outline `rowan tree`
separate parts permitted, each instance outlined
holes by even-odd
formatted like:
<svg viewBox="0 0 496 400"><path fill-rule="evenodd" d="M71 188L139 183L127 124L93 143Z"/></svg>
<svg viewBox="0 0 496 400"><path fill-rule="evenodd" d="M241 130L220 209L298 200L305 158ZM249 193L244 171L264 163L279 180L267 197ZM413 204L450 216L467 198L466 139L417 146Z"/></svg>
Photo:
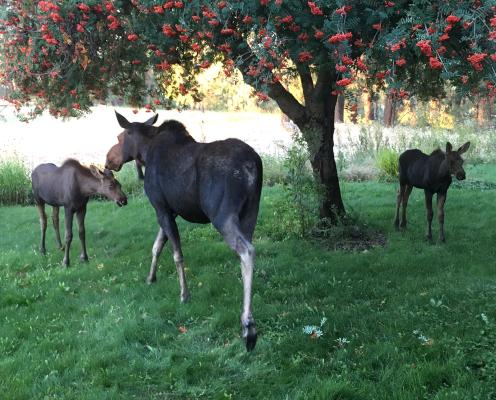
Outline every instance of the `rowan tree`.
<svg viewBox="0 0 496 400"><path fill-rule="evenodd" d="M319 216L334 219L345 211L341 195L333 148L334 112L337 96L360 75L366 86L386 90L389 96L439 96L447 82L458 90L469 95L481 90L493 95L495 78L495 0L391 1L364 0L305 1L291 0L214 1L182 0L171 1L125 0L38 1L15 0L2 2L0 28L3 57L0 61L1 80L11 88L9 99L18 107L30 104L32 117L47 109L55 116L78 116L97 101L105 101L111 93L122 96L128 103L149 108L167 104L159 85L149 85L150 73L162 84L168 85L168 93L195 93L197 73L215 62L221 62L227 76L237 67L260 101L272 98L284 113L297 124L308 147L315 176L324 189ZM288 89L287 81L290 77L300 80L304 101L299 101ZM173 65L179 65L183 79L178 83L170 78L177 70Z"/></svg>

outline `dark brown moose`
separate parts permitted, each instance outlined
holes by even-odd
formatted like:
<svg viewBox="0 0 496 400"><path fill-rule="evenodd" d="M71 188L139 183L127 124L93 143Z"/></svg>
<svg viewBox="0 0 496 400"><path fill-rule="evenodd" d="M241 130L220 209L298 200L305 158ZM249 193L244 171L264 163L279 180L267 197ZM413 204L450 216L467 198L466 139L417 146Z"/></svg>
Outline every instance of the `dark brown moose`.
<svg viewBox="0 0 496 400"><path fill-rule="evenodd" d="M70 263L69 256L72 239L72 227L74 212L76 215L79 228L79 236L81 243L81 261L88 261L86 246L84 221L89 197L94 194L100 194L114 201L120 206L127 204L127 198L121 189L121 185L113 176L112 172L108 170L102 172L92 165L89 169L73 159L68 159L59 167L51 163L38 165L32 172L32 187L35 201L39 212L41 228L41 235L40 252L46 255L45 239L47 224L47 217L45 211L45 204L51 205L53 209L52 219L58 245L63 249L60 237L59 226L59 207L63 206L65 213L65 252L63 263L67 267Z"/></svg>
<svg viewBox="0 0 496 400"><path fill-rule="evenodd" d="M125 117L116 113L120 126L126 130L118 136L118 143L109 150L106 162L106 168L118 170L128 161L138 160L145 165L145 175L144 184L145 192L156 212L158 223L160 227L153 246L151 267L147 282L152 284L156 279L157 262L166 240L170 241L179 278L181 292L180 296L181 302L186 302L190 296L185 277L183 259L178 229L175 220L178 215L190 222L203 223L211 222L222 235L226 242L240 257L244 292L243 297L243 309L241 317L242 332L248 352L255 347L257 336L251 309L251 296L255 251L252 240L257 218L262 184L262 163L258 154L248 144L236 139L230 139L208 143L199 143L194 140L180 122L172 120L166 121L157 127L152 126L156 121L157 115L144 123L129 122Z"/></svg>
<svg viewBox="0 0 496 400"><path fill-rule="evenodd" d="M432 202L433 195L437 193L437 200L439 227L439 241L445 242L444 221L444 208L448 189L451 184L453 175L459 180L464 180L466 176L463 166L463 160L460 155L467 151L471 142L467 142L457 150L453 152L451 143L447 142L445 153L440 149L435 150L429 155L423 153L417 149L408 150L401 154L399 158L399 179L400 187L397 196L397 203L395 225L397 229L407 226L406 210L409 197L413 187L424 189L425 197L425 203L427 211L427 240L432 241L432 221L433 217ZM402 204L402 216L400 224L399 210Z"/></svg>

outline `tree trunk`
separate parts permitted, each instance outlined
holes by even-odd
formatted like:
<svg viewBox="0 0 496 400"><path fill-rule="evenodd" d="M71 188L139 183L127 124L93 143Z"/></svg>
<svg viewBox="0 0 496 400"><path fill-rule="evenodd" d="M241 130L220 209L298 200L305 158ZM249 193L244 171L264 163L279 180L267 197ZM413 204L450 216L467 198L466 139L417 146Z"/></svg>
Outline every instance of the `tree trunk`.
<svg viewBox="0 0 496 400"><path fill-rule="evenodd" d="M488 126L488 123L490 119L490 110L489 103L487 97L479 97L477 104L477 118L478 126L480 127L484 127Z"/></svg>
<svg viewBox="0 0 496 400"><path fill-rule="evenodd" d="M384 116L384 120L383 122L385 127L391 127L394 125L395 111L395 103L394 99L392 95L388 94L386 97L385 101Z"/></svg>
<svg viewBox="0 0 496 400"><path fill-rule="evenodd" d="M374 94L370 92L369 92L365 94L364 109L365 119L368 121L374 121L376 120L377 110L377 103Z"/></svg>
<svg viewBox="0 0 496 400"><path fill-rule="evenodd" d="M299 127L308 145L311 156L311 163L314 175L322 190L322 197L319 209L319 215L321 219L325 218L334 224L345 214L345 209L342 198L334 151L334 118L337 101L337 96L328 94L321 105L323 109L321 114L323 118L313 119L308 123Z"/></svg>
<svg viewBox="0 0 496 400"><path fill-rule="evenodd" d="M339 123L343 123L344 121L344 108L345 98L343 94L339 94L337 98L337 102L335 108L334 116L335 122Z"/></svg>

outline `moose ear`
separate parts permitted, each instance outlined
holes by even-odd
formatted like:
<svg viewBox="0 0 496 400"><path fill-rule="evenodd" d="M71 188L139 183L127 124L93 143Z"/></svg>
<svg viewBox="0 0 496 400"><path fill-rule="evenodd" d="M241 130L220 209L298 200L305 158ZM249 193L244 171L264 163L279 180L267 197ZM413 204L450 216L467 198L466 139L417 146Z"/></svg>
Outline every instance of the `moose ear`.
<svg viewBox="0 0 496 400"><path fill-rule="evenodd" d="M99 179L103 179L104 175L95 165L90 165L90 171L92 174L94 176Z"/></svg>
<svg viewBox="0 0 496 400"><path fill-rule="evenodd" d="M466 152L470 146L470 141L468 141L459 148L458 151L459 154L462 154Z"/></svg>
<svg viewBox="0 0 496 400"><path fill-rule="evenodd" d="M123 116L116 111L115 110L116 117L120 126L125 129L130 129L131 125L131 123Z"/></svg>
<svg viewBox="0 0 496 400"><path fill-rule="evenodd" d="M158 114L155 114L155 115L143 123L146 125L151 126L156 122L158 118Z"/></svg>
<svg viewBox="0 0 496 400"><path fill-rule="evenodd" d="M452 147L453 148L451 143L449 142L447 142L446 145L446 153L448 153L452 151Z"/></svg>

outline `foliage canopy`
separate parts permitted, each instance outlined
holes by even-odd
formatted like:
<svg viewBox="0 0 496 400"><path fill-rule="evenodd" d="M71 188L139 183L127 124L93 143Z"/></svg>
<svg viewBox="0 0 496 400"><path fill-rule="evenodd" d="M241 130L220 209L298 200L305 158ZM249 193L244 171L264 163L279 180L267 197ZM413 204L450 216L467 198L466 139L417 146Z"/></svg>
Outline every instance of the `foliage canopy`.
<svg viewBox="0 0 496 400"><path fill-rule="evenodd" d="M332 89L335 93L344 89L360 75L363 85L386 88L397 96L415 94L434 96L442 92L443 82L448 80L461 91L486 90L493 93L495 78L496 2L492 0L394 1L364 0L309 1L287 0L221 1L180 0L172 1L135 0L0 1L0 46L4 56L0 61L0 80L11 89L9 97L17 106L32 104L31 118L48 108L56 116L76 116L85 111L96 101L105 101L110 94L121 96L130 104L147 107L166 106L179 93L197 95L196 76L215 62L222 62L226 76L239 67L246 82L253 86L260 101L273 97L284 111L285 103L298 101L286 92L287 78L300 77L303 88L314 83L307 78L325 70L332 74ZM173 80L174 64L181 65L182 80ZM166 99L159 85L153 84L154 78L168 86Z"/></svg>

